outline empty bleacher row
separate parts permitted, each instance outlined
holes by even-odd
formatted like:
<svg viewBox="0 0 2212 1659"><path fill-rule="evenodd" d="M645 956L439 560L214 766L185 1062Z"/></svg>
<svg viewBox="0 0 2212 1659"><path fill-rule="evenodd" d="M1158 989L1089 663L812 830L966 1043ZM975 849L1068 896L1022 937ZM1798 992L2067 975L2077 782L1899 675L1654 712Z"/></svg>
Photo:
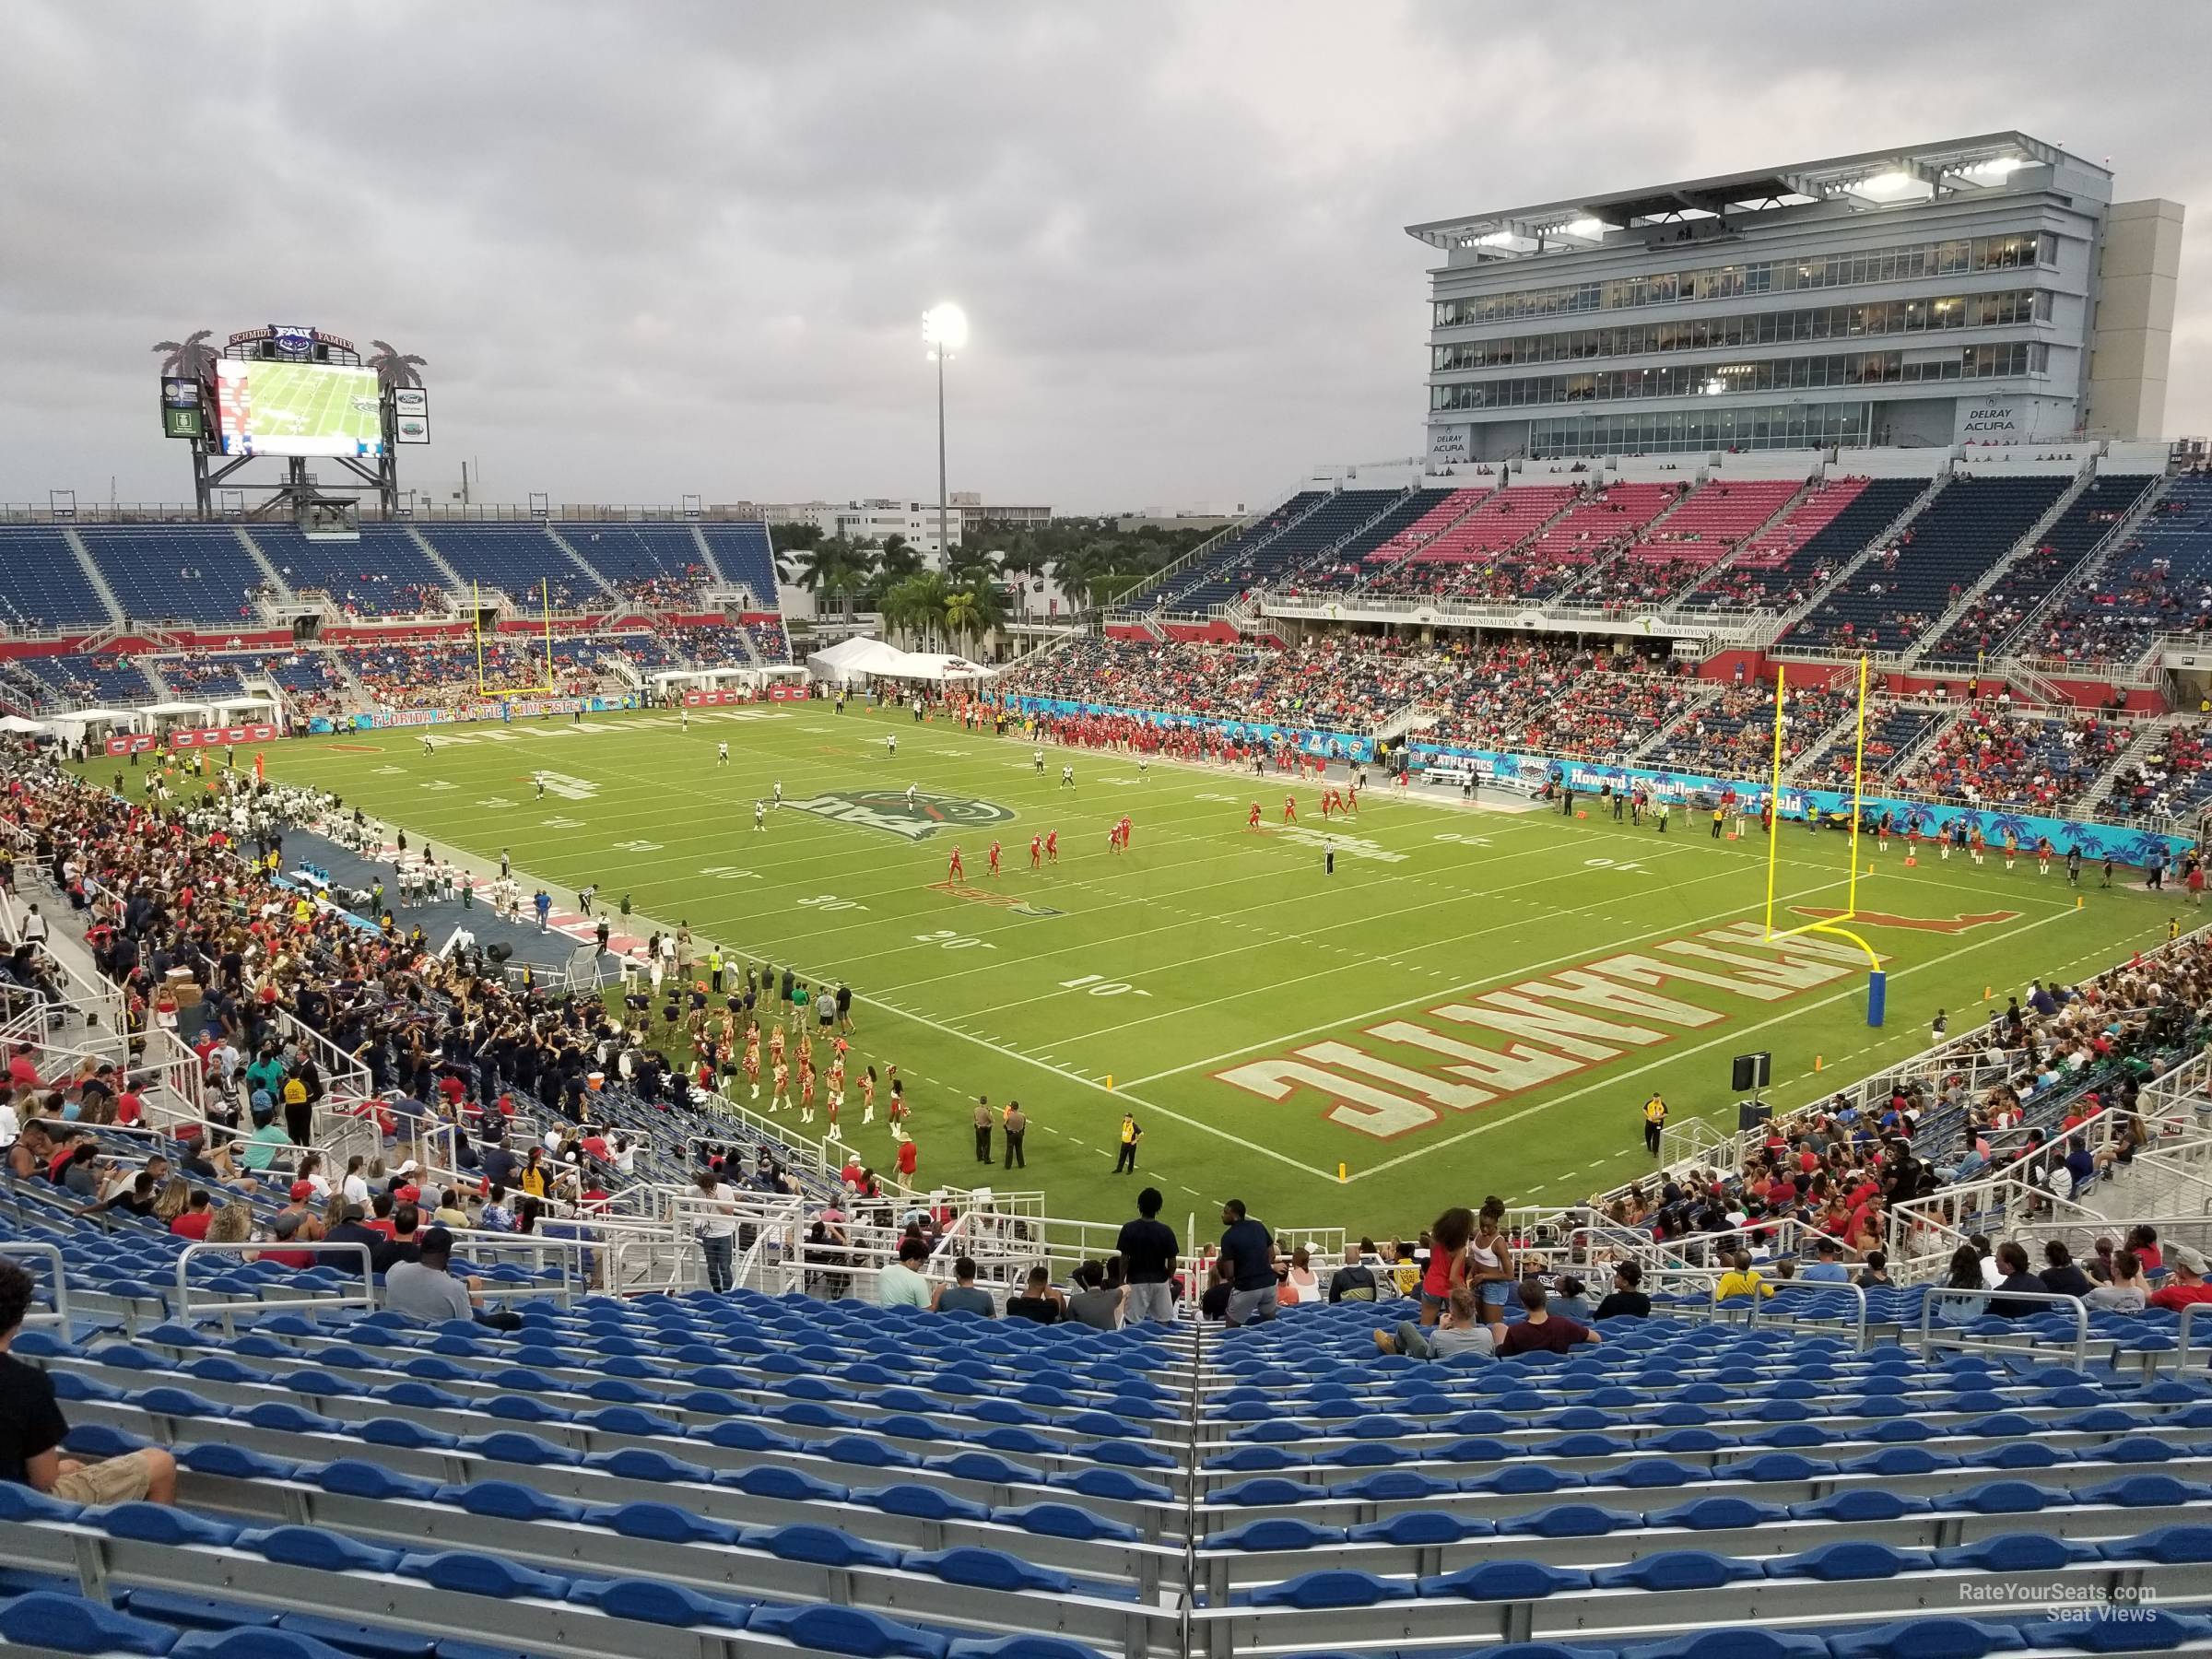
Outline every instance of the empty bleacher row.
<svg viewBox="0 0 2212 1659"><path fill-rule="evenodd" d="M2069 503L2035 546L2016 559L1994 586L1971 604L1927 650L1924 660L1934 665L1967 665L2013 653L2024 623L2101 542L2113 534L2159 480L2142 473L2098 476Z"/></svg>
<svg viewBox="0 0 2212 1659"><path fill-rule="evenodd" d="M1681 1315L1603 1321L1598 1347L1447 1364L1377 1354L1370 1335L1412 1304L1311 1307L1224 1335L1096 1331L738 1293L529 1305L515 1334L281 1311L223 1324L156 1324L133 1344L34 1330L18 1351L55 1377L78 1456L163 1444L180 1459L179 1510L88 1507L0 1489L8 1593L79 1599L88 1575L118 1613L166 1630L275 1630L358 1653L385 1653L396 1624L431 1653L491 1626L532 1653L651 1653L670 1630L744 1631L850 1653L947 1655L962 1642L1076 1642L998 1653L1463 1653L1541 1638L1601 1654L1751 1627L1828 1652L2005 1652L2029 1625L2061 1651L2053 1608L2124 1575L2174 1623L2135 1632L2154 1652L2212 1630L2194 1611L2212 1600L2212 1384L2169 1370L2174 1320L2098 1316L2088 1365L2075 1365L2054 1321L1961 1328L2010 1351L1921 1350L1823 1328L1844 1311L1808 1296L1797 1317L1752 1330ZM1829 1646L1959 1606L1967 1583L1992 1611L1981 1645ZM1877 1323L1915 1325L1924 1288L1885 1294ZM1961 1633L1937 1618L1918 1642Z"/></svg>
<svg viewBox="0 0 2212 1659"><path fill-rule="evenodd" d="M2013 647L2023 654L2089 669L2126 665L2142 657L2165 635L2187 636L2202 631L2212 614L2212 477L2199 471L2174 478L2133 535L2095 559L2053 604L2020 630Z"/></svg>
<svg viewBox="0 0 2212 1659"><path fill-rule="evenodd" d="M1898 653L1921 642L1929 626L2021 541L2074 482L2065 476L2041 475L2017 477L1958 475L1948 480L1892 546L1877 552L1841 583L1824 590L1816 605L1785 636L1791 646L1856 653Z"/></svg>
<svg viewBox="0 0 2212 1659"><path fill-rule="evenodd" d="M91 629L120 622L229 624L254 618L260 596L326 595L345 617L372 618L442 613L459 606L472 583L497 590L528 607L547 593L563 608L587 608L616 594L653 606L680 606L720 579L747 585L758 608L772 608L778 594L767 526L747 523L707 525L661 522L495 523L425 521L418 524L369 524L356 539L311 539L291 524L86 524L69 530L36 524L0 527L0 629L22 633ZM70 543L74 535L115 600L112 611Z"/></svg>

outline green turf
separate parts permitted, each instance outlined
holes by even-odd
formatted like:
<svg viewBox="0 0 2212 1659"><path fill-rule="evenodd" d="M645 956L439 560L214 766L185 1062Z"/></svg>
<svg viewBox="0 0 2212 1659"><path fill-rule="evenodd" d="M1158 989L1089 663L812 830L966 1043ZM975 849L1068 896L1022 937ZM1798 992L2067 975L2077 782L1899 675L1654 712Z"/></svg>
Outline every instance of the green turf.
<svg viewBox="0 0 2212 1659"><path fill-rule="evenodd" d="M1654 1041L1629 1047L1579 1039L1592 1065L1479 1103L1437 1040L1497 1052L1510 1038L1427 1012L1630 950L1645 952L1761 914L1766 841L1711 841L1704 822L1652 828L1418 804L1372 789L1334 874L1277 825L1285 786L1182 767L1048 748L1045 777L1031 771L1030 745L885 712L803 708L665 714L441 730L429 759L414 731L290 741L267 750L272 777L330 787L411 835L490 861L511 847L518 871L557 884L563 901L584 881L752 957L849 980L861 1000L855 1061L898 1065L913 1095L924 1182L972 1177L971 1098L1019 1098L1032 1117L1027 1180L1059 1215L1112 1220L1128 1214L1133 1182L1111 1176L1112 1130L1125 1108L1143 1123L1142 1169L1181 1213L1236 1194L1277 1223L1401 1230L1493 1191L1514 1202L1571 1200L1645 1170L1639 1109L1655 1087L1681 1115L1733 1116L1726 1063L1739 1050L1774 1052L1777 1103L1789 1107L1926 1044L1935 1007L1949 1008L1955 1031L2033 976L2077 977L2162 937L2177 900L2084 882L2084 909L2055 873L1924 860L1907 871L1900 842L1861 885L1860 910L1923 919L2012 912L1954 934L1867 924L1864 935L1889 959L1889 1023L1878 1032L1864 1025L1864 962L1767 1003L1704 984L1667 982L1656 994L1721 1017L1641 1027ZM1013 815L996 826L946 825L923 841L786 806L757 835L750 808L780 778L788 799L875 791L991 803ZM1782 841L1783 900L1841 904L1846 838L1788 828ZM1430 1090L1434 1118L1385 1140L1331 1118L1359 1064L1386 1100ZM1272 1100L1220 1075L1296 1051L1319 1082ZM943 888L953 842L965 850L969 885L1052 913L1030 913ZM1058 828L1060 867L1030 874L1029 836ZM892 1145L882 1124L859 1132L852 1103L847 1136L888 1164ZM1135 820L1132 852L1110 856L1106 828L1124 811ZM1006 842L1006 874L994 884L982 857L994 833ZM1737 978L1745 969L1682 956L1662 959ZM1519 1050L1533 1077L1558 1042ZM1304 821L1319 828L1315 791L1298 788ZM1247 830L1245 803L1258 799L1269 829ZM553 795L533 798L535 768L555 775ZM1632 1026L1634 1016L1583 1007L1585 1017Z"/></svg>

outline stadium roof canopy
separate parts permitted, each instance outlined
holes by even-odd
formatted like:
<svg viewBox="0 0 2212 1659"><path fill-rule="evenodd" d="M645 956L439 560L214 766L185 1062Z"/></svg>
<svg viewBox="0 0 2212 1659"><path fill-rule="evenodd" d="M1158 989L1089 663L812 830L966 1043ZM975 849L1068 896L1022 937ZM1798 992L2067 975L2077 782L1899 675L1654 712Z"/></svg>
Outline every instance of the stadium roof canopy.
<svg viewBox="0 0 2212 1659"><path fill-rule="evenodd" d="M2001 190L2011 173L2022 168L2053 166L2063 160L2097 173L2104 171L2052 145L2016 131L1835 158L1481 213L1406 227L1409 235L1441 249L1478 249L1482 257L1518 258L1597 247L1608 231L1828 203L1856 210L1887 207L1936 195Z"/></svg>

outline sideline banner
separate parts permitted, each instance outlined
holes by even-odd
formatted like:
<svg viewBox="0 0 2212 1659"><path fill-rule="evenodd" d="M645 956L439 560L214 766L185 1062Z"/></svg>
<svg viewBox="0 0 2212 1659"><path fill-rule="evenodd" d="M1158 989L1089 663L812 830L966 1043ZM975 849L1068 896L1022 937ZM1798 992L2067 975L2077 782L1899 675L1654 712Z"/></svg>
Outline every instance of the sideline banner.
<svg viewBox="0 0 2212 1659"><path fill-rule="evenodd" d="M2060 854L2077 845L2086 860L2113 859L2138 867L2161 850L2171 864L2194 846L2191 838L2008 809L1981 809L1867 794L1863 807L1877 817L1888 812L1900 835L1916 824L1924 837L1936 838L1962 821L1970 835L1977 828L1994 843L2008 830L2023 850L2032 849L2040 839L2048 839ZM1568 784L1577 793L1594 795L1604 784L1640 786L1672 802L1732 792L1754 816L1768 789L1762 782L1497 751L1416 739L1408 745L1416 767L1473 763L1480 775L1535 794L1547 782ZM1852 797L1849 791L1784 787L1778 801L1781 818L1805 823L1808 810L1820 818L1849 813Z"/></svg>
<svg viewBox="0 0 2212 1659"><path fill-rule="evenodd" d="M277 740L284 734L274 724L258 723L214 728L182 729L168 734L167 744L171 750L230 747L247 744L265 744ZM150 752L161 747L161 739L152 734L134 734L107 737L104 742L105 752L112 756Z"/></svg>
<svg viewBox="0 0 2212 1659"><path fill-rule="evenodd" d="M1127 718L1144 724L1164 727L1195 727L1214 732L1241 745L1288 743L1306 753L1332 759L1364 761L1373 759L1377 748L1371 737L1262 723L1229 721L1208 716L1170 714L1158 711L1018 695L1008 700L1024 714L1083 715Z"/></svg>
<svg viewBox="0 0 2212 1659"><path fill-rule="evenodd" d="M752 693L746 688L712 688L708 689L688 689L681 695L684 704L690 707L743 705L754 700Z"/></svg>
<svg viewBox="0 0 2212 1659"><path fill-rule="evenodd" d="M265 723L206 729L176 731L170 735L171 746L175 748L225 747L249 743L265 743L276 740L282 734L275 724Z"/></svg>

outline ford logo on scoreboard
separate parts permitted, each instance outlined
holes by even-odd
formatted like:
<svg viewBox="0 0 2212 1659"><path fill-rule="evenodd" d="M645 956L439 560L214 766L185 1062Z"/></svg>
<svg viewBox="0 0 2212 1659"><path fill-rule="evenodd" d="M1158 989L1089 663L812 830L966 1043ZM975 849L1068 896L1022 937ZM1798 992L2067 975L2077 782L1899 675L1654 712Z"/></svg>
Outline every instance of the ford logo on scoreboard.
<svg viewBox="0 0 2212 1659"><path fill-rule="evenodd" d="M306 359L312 356L316 333L311 326L271 324L271 335L276 351L281 358Z"/></svg>

